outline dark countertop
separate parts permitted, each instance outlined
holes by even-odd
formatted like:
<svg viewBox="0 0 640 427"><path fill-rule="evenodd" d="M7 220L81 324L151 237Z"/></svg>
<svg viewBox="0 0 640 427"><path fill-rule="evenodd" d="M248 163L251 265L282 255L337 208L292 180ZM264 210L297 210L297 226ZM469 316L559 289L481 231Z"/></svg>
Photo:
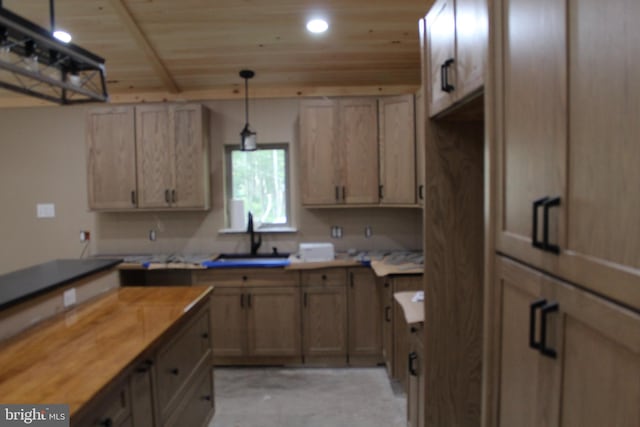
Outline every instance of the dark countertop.
<svg viewBox="0 0 640 427"><path fill-rule="evenodd" d="M100 271L108 269L120 263L122 259L63 259L48 262L16 271L0 276L0 310L23 301L27 299L77 280Z"/></svg>

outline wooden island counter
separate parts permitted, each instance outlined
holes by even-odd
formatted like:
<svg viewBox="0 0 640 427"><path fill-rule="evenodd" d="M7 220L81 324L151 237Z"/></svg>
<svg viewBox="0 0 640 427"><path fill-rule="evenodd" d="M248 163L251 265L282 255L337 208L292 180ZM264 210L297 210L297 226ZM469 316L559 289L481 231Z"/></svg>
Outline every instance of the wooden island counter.
<svg viewBox="0 0 640 427"><path fill-rule="evenodd" d="M3 404L51 404L60 403L69 405L72 426L138 426L206 425L214 413L210 312L211 286L189 287L139 287L120 288L50 319L14 337L0 343L0 395Z"/></svg>

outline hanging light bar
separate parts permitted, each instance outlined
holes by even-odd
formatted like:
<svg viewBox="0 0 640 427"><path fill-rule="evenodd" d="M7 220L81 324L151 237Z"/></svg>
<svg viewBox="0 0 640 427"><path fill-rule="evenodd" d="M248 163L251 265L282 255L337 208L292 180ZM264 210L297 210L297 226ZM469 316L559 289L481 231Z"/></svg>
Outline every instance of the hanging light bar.
<svg viewBox="0 0 640 427"><path fill-rule="evenodd" d="M0 1L0 88L6 89L60 104L70 104L86 102L107 102L105 59L71 43L64 43L52 35L55 30L53 3L51 0L51 32L5 9Z"/></svg>
<svg viewBox="0 0 640 427"><path fill-rule="evenodd" d="M255 151L257 148L257 134L251 130L249 123L248 89L248 80L254 77L255 73L251 70L241 70L239 74L245 81L245 125L243 129L240 134L241 138L241 151Z"/></svg>

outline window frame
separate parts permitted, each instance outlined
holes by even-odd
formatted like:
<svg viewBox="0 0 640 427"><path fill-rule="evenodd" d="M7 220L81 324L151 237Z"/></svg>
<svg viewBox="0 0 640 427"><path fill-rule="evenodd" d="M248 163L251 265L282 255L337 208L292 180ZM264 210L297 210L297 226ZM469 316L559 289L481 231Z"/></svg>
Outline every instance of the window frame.
<svg viewBox="0 0 640 427"><path fill-rule="evenodd" d="M286 223L264 223L260 224L256 231L267 232L271 230L276 231L291 231L295 225L292 216L293 210L291 204L291 186L290 153L290 144L286 142L280 142L278 143L260 143L257 150L283 149L285 154L284 162L285 164L285 208L287 219ZM229 226L228 209L233 193L232 151L241 151L240 146L236 144L226 144L224 147L225 181L225 210L227 213L226 226Z"/></svg>

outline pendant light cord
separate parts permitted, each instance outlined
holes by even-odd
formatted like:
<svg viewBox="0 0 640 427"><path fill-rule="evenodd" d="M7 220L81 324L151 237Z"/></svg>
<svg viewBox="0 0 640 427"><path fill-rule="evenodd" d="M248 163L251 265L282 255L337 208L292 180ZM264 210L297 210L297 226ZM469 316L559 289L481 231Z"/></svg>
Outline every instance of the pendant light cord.
<svg viewBox="0 0 640 427"><path fill-rule="evenodd" d="M245 78L245 107L246 121L247 126L249 122L248 119L248 78Z"/></svg>

